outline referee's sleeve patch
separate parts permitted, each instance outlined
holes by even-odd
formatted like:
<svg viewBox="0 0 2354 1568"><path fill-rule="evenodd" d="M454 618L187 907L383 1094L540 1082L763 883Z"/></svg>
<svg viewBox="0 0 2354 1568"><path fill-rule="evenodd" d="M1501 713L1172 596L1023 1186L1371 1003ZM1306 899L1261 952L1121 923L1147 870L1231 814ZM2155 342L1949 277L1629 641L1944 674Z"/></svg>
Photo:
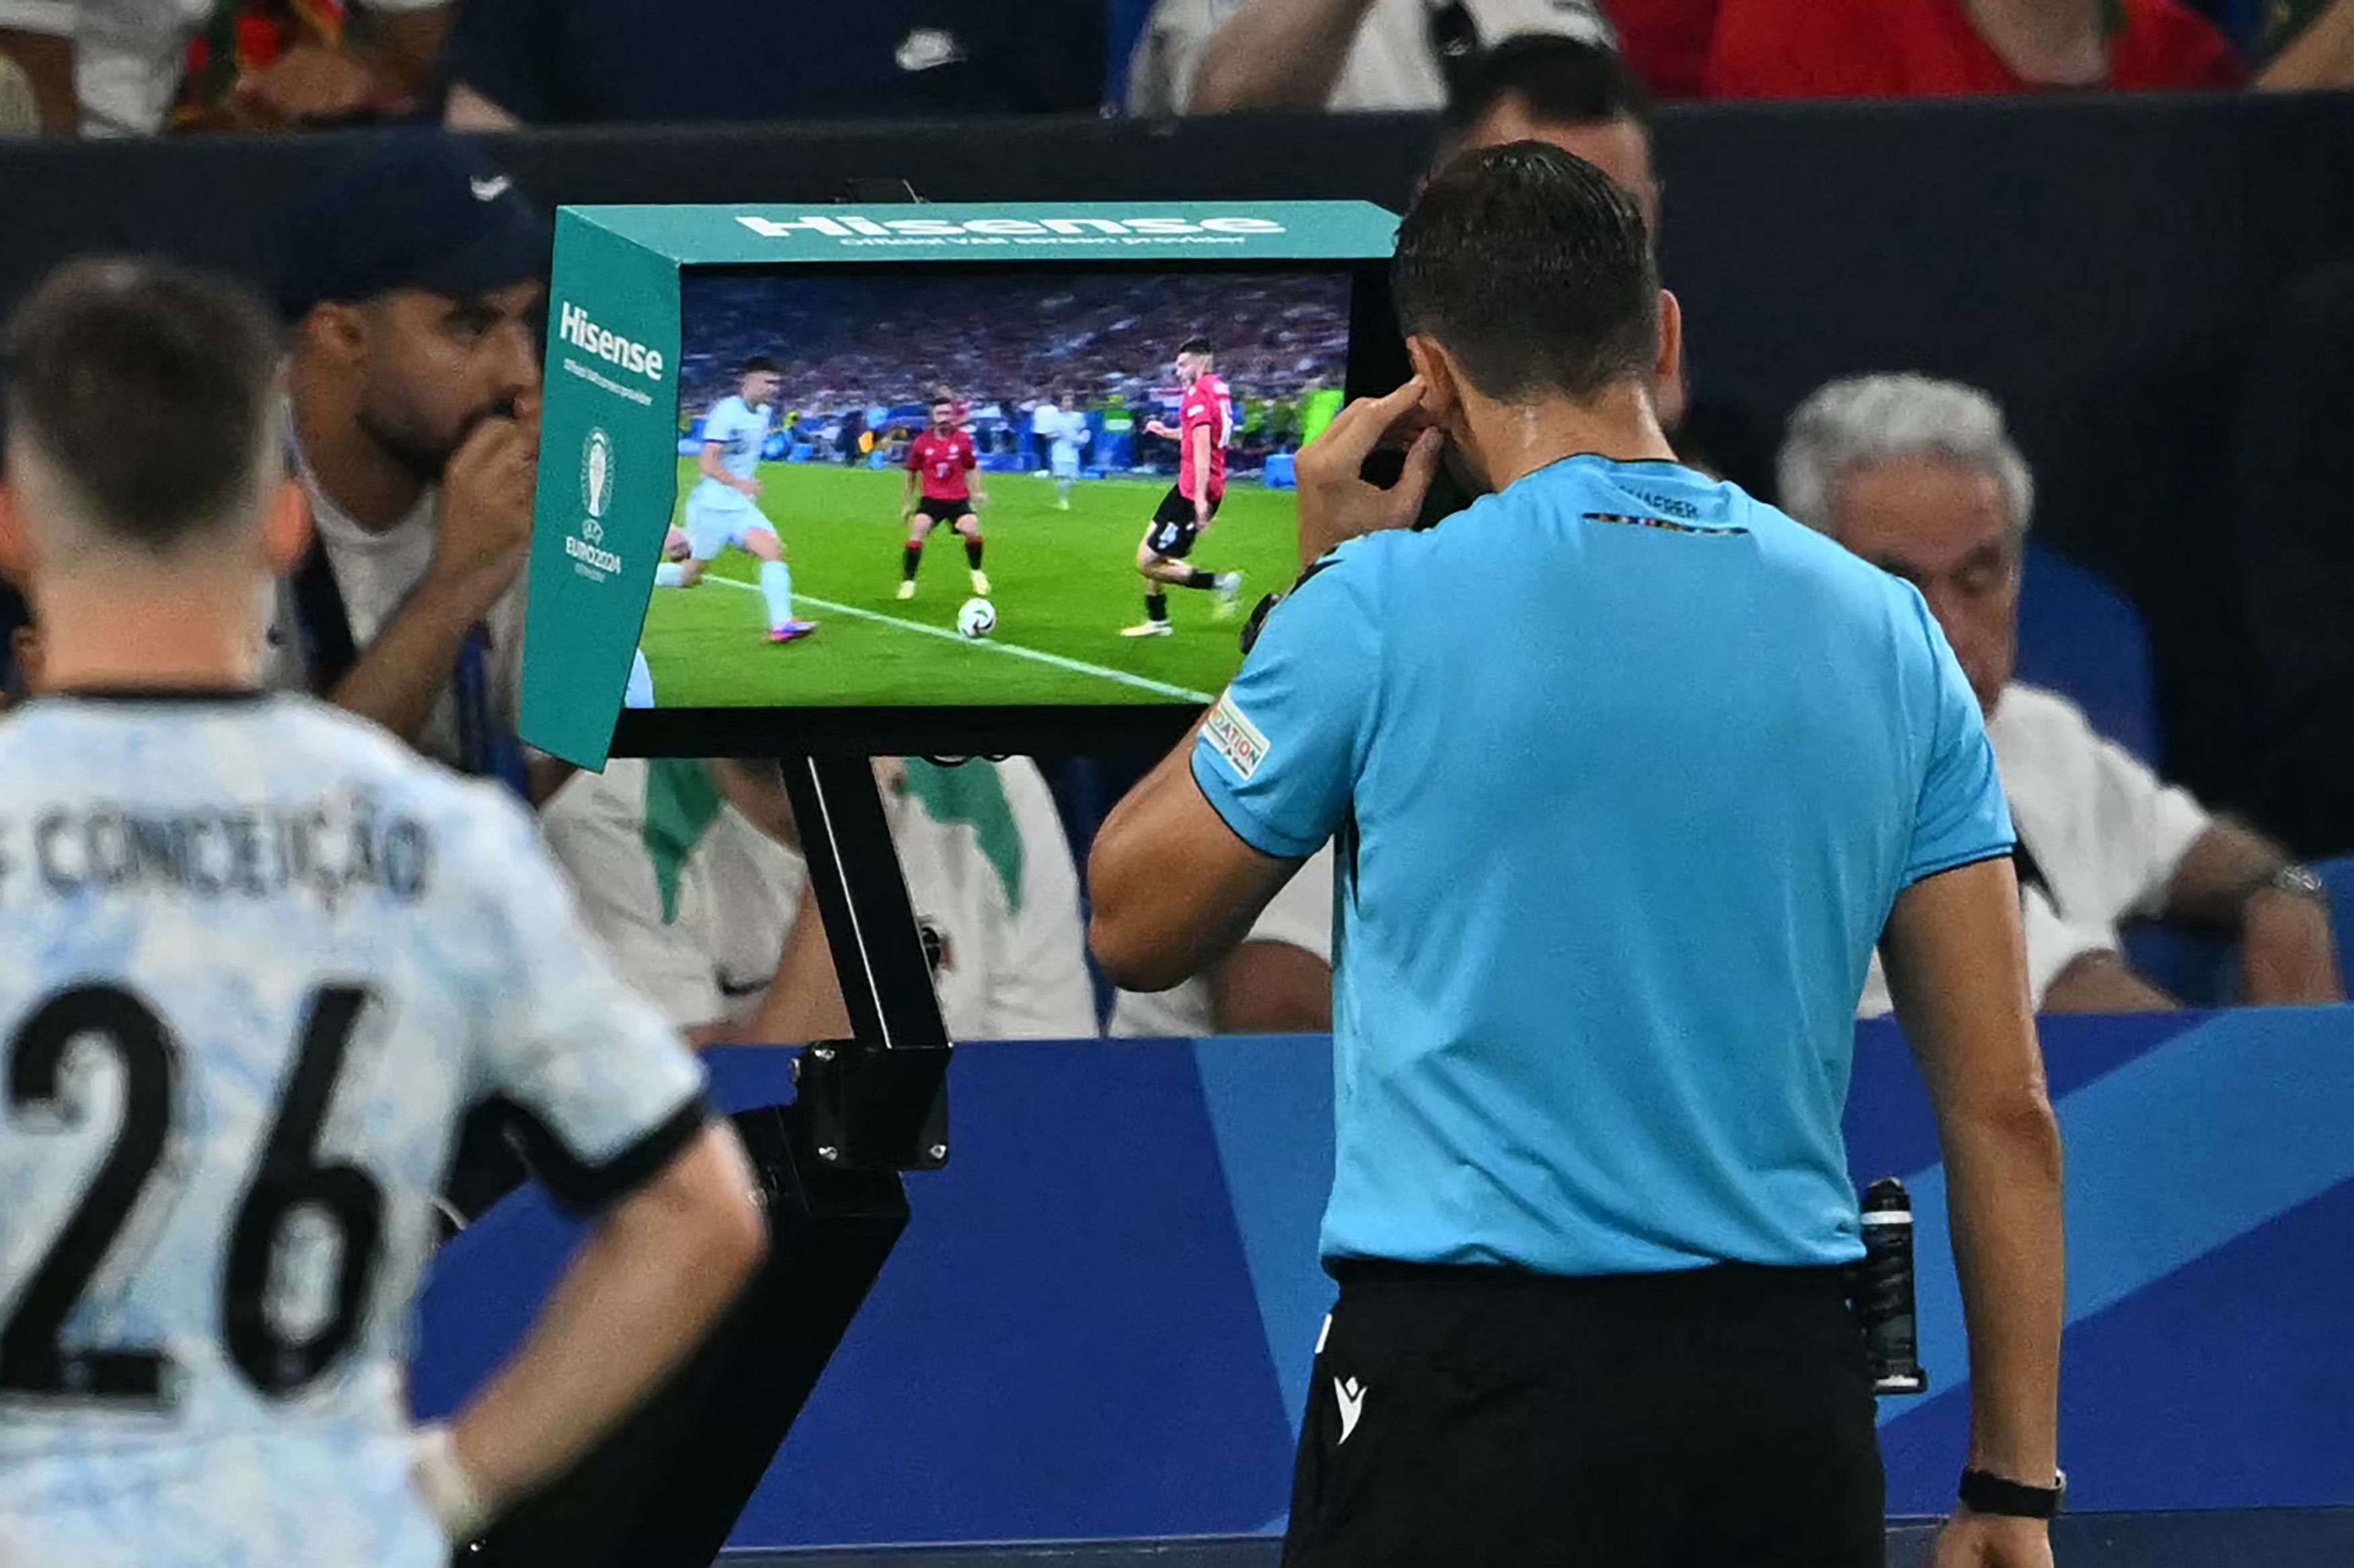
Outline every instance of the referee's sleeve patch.
<svg viewBox="0 0 2354 1568"><path fill-rule="evenodd" d="M1267 756L1269 746L1267 739L1242 711L1228 690L1214 707L1202 732L1209 747L1225 760L1242 781L1250 782Z"/></svg>

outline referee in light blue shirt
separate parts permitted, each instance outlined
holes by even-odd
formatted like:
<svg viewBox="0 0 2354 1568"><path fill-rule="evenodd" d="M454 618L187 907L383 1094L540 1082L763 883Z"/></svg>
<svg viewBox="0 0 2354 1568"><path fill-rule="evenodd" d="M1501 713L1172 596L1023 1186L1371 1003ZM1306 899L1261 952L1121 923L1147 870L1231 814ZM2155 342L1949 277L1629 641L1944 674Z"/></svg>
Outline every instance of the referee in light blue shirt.
<svg viewBox="0 0 2354 1568"><path fill-rule="evenodd" d="M1284 1561L1298 1565L1571 1563L1603 1568L1880 1568L1883 1497L1868 1366L1840 1277L1862 1249L1840 1137L1857 998L1876 941L1940 1117L1973 1349L1973 1480L1941 1547L1940 1568L2048 1564L2061 1308L2060 1153L2028 1008L2007 812L1972 694L1918 593L1773 510L1675 462L1649 390L1676 367L1681 327L1629 202L1593 168L1550 147L1523 143L1466 154L1428 187L1401 228L1393 286L1417 375L1394 395L1349 408L1299 461L1303 558L1343 539L1269 615L1242 673L1190 742L1142 782L1102 831L1091 862L1095 951L1123 987L1168 987L1225 950L1301 859L1338 834L1340 899L1335 969L1337 1166L1321 1248L1341 1296L1318 1357ZM1447 449L1491 494L1427 532L1405 531ZM1415 433L1401 482L1384 492L1359 478L1373 448Z"/></svg>

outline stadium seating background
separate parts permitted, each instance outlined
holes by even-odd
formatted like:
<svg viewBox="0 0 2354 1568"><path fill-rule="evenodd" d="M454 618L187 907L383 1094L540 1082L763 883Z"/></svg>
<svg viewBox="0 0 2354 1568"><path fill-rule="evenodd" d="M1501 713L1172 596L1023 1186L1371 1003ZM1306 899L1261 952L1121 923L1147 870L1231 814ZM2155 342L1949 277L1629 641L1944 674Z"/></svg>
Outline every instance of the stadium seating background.
<svg viewBox="0 0 2354 1568"><path fill-rule="evenodd" d="M1735 477L1766 489L1761 461L1787 407L1826 376L1869 368L1914 367L1983 384L2009 407L2046 500L2037 524L2047 541L2130 598L2149 628L2168 770L2208 799L2230 802L2248 779L2244 632L2235 622L2227 491L2229 422L2251 327L2300 274L2354 252L2354 206L2338 196L2354 157L2354 95L2196 101L2149 99L2003 104L1844 104L1692 108L1669 113L1660 129L1667 275L1686 302L1695 383ZM854 175L917 175L927 196L977 200L1354 196L1401 204L1429 151L1430 123L1401 117L1143 124L1087 121L942 125L590 130L514 137L500 149L527 189L544 201L829 200ZM0 241L0 305L62 255L94 249L164 249L270 279L289 202L336 154L333 137L123 146L31 144L0 149L0 213L39 215Z"/></svg>

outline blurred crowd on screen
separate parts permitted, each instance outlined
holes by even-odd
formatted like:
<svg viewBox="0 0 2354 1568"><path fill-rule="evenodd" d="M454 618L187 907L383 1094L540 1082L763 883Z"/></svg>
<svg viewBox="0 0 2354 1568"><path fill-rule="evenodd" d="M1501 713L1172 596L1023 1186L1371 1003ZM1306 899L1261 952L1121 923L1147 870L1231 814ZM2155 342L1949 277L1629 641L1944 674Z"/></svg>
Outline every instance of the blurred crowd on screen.
<svg viewBox="0 0 2354 1568"><path fill-rule="evenodd" d="M715 279L692 281L683 303L682 383L685 410L701 410L733 388L735 364L758 346L775 344L784 363L777 407L789 414L828 415L922 402L943 386L967 402L1013 408L1069 394L1082 409L1140 408L1170 400L1169 363L1178 344L1214 329L1221 373L1239 398L1295 402L1306 392L1341 382L1349 343L1346 279L1170 273L1054 281L926 279L920 287L845 279L818 282Z"/></svg>

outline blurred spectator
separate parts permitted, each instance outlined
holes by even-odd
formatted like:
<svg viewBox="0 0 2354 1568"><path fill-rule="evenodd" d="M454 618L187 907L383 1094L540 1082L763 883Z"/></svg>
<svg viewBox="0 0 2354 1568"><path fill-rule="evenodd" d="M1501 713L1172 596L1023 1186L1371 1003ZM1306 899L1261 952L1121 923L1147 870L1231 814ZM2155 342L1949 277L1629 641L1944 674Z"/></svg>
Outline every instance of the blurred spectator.
<svg viewBox="0 0 2354 1568"><path fill-rule="evenodd" d="M1563 34L1512 37L1465 62L1447 101L1436 165L1443 165L1463 151L1527 140L1542 140L1593 164L1636 198L1656 249L1659 236L1661 191L1653 166L1651 99L1623 59L1606 44Z"/></svg>
<svg viewBox="0 0 2354 1568"><path fill-rule="evenodd" d="M453 0L0 0L0 56L13 56L33 79L47 130L97 137L153 135L172 121L186 127L270 129L413 110L431 88L434 61L451 25Z"/></svg>
<svg viewBox="0 0 2354 1568"><path fill-rule="evenodd" d="M448 124L471 132L552 123L788 120L1096 111L1103 98L1106 15L1102 0L1026 0L1021 5L971 5L951 0L875 0L822 14L769 0L731 0L686 11L654 0L468 0L450 49Z"/></svg>
<svg viewBox="0 0 2354 1568"><path fill-rule="evenodd" d="M2354 0L2275 0L2266 6L2265 35L2261 44L2266 63L2256 82L2260 88L2275 90L2343 90L2354 86Z"/></svg>
<svg viewBox="0 0 2354 1568"><path fill-rule="evenodd" d="M2344 1001L2327 904L2316 878L2251 829L2208 814L2186 791L2166 786L2127 752L2094 733L2078 709L2060 695L2014 682L2018 599L2033 481L1992 399L1971 388L1915 376L1880 376L1834 382L1817 391L1792 416L1779 463L1784 509L1921 589L1978 698L2013 816L2026 914L2030 979L2042 1012L2123 1012L2173 1007L2173 1000L2133 972L2119 953L2119 924L2136 916L2162 917L2231 933L2241 940L2243 1001L2256 1005ZM1875 965L1863 1011L1887 1011L1887 991Z"/></svg>
<svg viewBox="0 0 2354 1568"><path fill-rule="evenodd" d="M552 765L531 781L513 727L519 702L523 602L520 580L528 548L535 481L541 373L537 355L550 247L547 226L504 175L458 139L437 132L386 139L334 172L297 220L281 302L294 336L288 373L292 463L312 504L318 541L281 591L271 633L273 679L322 693L445 761L540 796L557 781Z"/></svg>
<svg viewBox="0 0 2354 1568"><path fill-rule="evenodd" d="M1331 1028L1331 952L1334 915L1334 851L1330 844L1306 861L1267 905L1237 947L1206 971L1162 992L1117 991L1107 1033L1117 1037L1196 1038L1218 1034L1273 1034L1325 1033Z"/></svg>
<svg viewBox="0 0 2354 1568"><path fill-rule="evenodd" d="M185 83L170 124L179 130L269 130L386 119L415 112L435 90L438 58L454 22L457 0L373 0L357 11L343 0L217 0L211 20L188 51Z"/></svg>
<svg viewBox="0 0 2354 1568"><path fill-rule="evenodd" d="M38 134L43 128L40 102L31 77L16 59L0 51L0 138Z"/></svg>
<svg viewBox="0 0 2354 1568"><path fill-rule="evenodd" d="M1624 61L1606 44L1558 35L1525 35L1508 39L1464 63L1447 104L1437 164L1465 151L1525 140L1544 141L1594 165L1636 199L1656 251L1659 239L1661 189L1653 164L1652 101ZM1680 362L1676 384L1658 388L1658 411L1663 429L1675 436L1687 413L1686 367Z"/></svg>
<svg viewBox="0 0 2354 1568"><path fill-rule="evenodd" d="M2245 69L2216 26L2177 0L1724 0L1704 81L1709 96L1733 99L1898 98L2013 94L2050 89L2166 90L2233 88L2245 83Z"/></svg>
<svg viewBox="0 0 2354 1568"><path fill-rule="evenodd" d="M73 134L80 126L80 113L76 96L76 33L81 0L0 0L0 60L6 60L23 73L37 105L41 129L55 134Z"/></svg>
<svg viewBox="0 0 2354 1568"><path fill-rule="evenodd" d="M608 947L618 970L701 1045L730 1040L783 1044L846 1037L849 1028L783 790L772 769L744 764L613 759L602 775L578 775L551 800L543 820L551 847L577 884L587 925ZM1092 987L1086 968L1076 867L1050 793L1034 763L1019 758L948 768L919 761L877 763L886 812L951 1038L1089 1038L1097 1033Z"/></svg>
<svg viewBox="0 0 2354 1568"><path fill-rule="evenodd" d="M1138 116L1281 110L1428 111L1446 104L1454 74L1470 55L1520 33L1559 33L1616 47L1617 36L1596 0L1157 0L1130 62L1128 108Z"/></svg>

